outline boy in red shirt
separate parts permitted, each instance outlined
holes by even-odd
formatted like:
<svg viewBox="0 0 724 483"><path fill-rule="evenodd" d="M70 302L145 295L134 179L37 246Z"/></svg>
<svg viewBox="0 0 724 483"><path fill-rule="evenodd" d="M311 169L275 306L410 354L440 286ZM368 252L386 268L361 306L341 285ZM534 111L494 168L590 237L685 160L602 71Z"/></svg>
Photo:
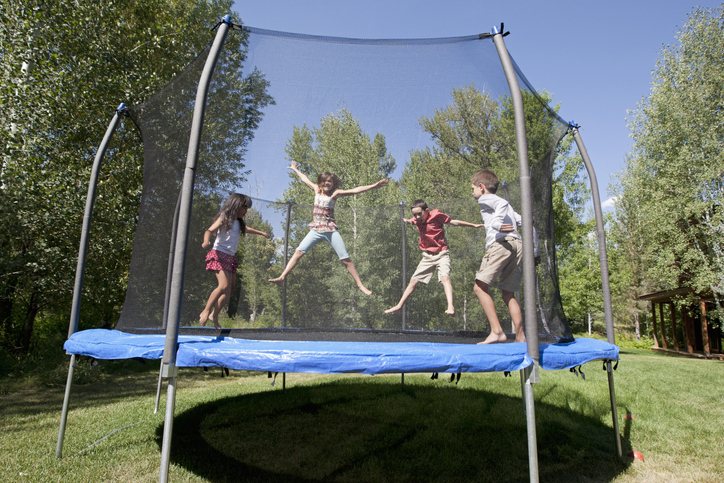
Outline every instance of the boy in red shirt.
<svg viewBox="0 0 724 483"><path fill-rule="evenodd" d="M418 282L428 284L436 267L438 271L438 278L443 287L446 297L448 306L445 313L449 315L454 315L452 287L450 279L450 258L444 232L444 223L453 226L462 226L478 228L482 228L484 224L475 224L459 220L454 220L448 215L436 209L429 210L424 200L416 200L411 204L412 219L404 219L404 222L416 225L420 234L419 247L423 252L423 257L397 305L385 311L386 314L393 313L400 311L408 297L413 293Z"/></svg>

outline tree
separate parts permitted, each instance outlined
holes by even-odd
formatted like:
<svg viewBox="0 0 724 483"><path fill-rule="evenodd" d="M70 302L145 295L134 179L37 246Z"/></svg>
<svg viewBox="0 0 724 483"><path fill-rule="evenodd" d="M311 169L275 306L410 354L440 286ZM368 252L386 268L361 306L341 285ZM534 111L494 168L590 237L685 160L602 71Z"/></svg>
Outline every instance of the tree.
<svg viewBox="0 0 724 483"><path fill-rule="evenodd" d="M248 318L252 324L258 323L260 317L264 316L267 311L273 312L274 316L278 317L281 303L278 290L273 285L268 283L268 274L278 247L279 242L272 239L268 240L260 236L249 236L244 238L237 252L237 257L239 261L240 271L237 282L248 310ZM248 226L273 235L272 227L269 223L262 219L261 214L256 210L250 209L245 218Z"/></svg>
<svg viewBox="0 0 724 483"><path fill-rule="evenodd" d="M211 40L209 29L231 8L231 1L166 0L93 2L83 0L72 2L29 0L7 0L0 10L0 104L8 108L0 120L2 163L0 174L0 314L4 347L29 349L36 314L68 314L87 184L95 150L118 104L139 104L181 71ZM102 171L86 272L83 319L112 326L123 301L141 191L143 159L141 140L130 122L118 128ZM243 36L230 36L229 51L237 50L239 61L242 57ZM251 118L260 116L251 110Z"/></svg>
<svg viewBox="0 0 724 483"><path fill-rule="evenodd" d="M629 244L637 237L641 240L636 257L641 267L643 282L634 277L632 283L660 290L691 286L696 292L712 291L719 307L724 299L724 196L724 123L720 120L724 106L724 6L715 9L696 9L677 35L678 44L663 49L653 74L651 94L639 103L629 124L634 144L615 189L621 203L616 205L617 218Z"/></svg>

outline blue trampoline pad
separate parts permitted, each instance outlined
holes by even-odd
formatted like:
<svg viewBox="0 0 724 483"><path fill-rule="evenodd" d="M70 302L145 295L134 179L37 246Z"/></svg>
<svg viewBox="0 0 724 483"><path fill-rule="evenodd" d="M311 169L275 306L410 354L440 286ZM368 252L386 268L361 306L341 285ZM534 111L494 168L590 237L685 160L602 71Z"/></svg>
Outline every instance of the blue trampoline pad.
<svg viewBox="0 0 724 483"><path fill-rule="evenodd" d="M533 363L523 342L487 345L410 342L391 343L387 342L295 341L255 340L220 337L179 335L178 342L177 367L225 367L229 369L297 373L354 373L373 374L429 372L497 372L521 370ZM75 333L63 344L67 353L87 356L102 360L139 358L158 359L162 357L166 335L136 335L113 330L92 329ZM541 344L540 349L540 364L543 369L565 369L598 359L618 359L618 347L606 342L589 339L578 339L573 342L557 344Z"/></svg>

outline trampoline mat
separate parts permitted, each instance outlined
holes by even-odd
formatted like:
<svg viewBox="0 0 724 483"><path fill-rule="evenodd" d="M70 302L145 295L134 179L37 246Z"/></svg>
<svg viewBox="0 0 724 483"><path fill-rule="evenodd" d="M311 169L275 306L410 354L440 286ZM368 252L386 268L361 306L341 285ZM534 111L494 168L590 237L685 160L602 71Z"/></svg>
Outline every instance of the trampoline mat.
<svg viewBox="0 0 724 483"><path fill-rule="evenodd" d="M499 372L520 370L532 364L533 360L527 353L526 343L511 343L480 345L469 342L461 343L419 341L392 342L388 341L328 340L294 340L229 337L221 335L179 335L176 362L177 367L225 367L229 369L297 373L360 373L369 374L435 372ZM75 333L63 344L67 353L87 356L102 360L139 358L158 359L162 358L165 342L165 334L131 333L102 329L92 329ZM572 368L596 359L611 360L618 359L619 347L604 341L583 338L568 342L540 344L540 367L548 370ZM287 329L265 330L284 335L305 332Z"/></svg>

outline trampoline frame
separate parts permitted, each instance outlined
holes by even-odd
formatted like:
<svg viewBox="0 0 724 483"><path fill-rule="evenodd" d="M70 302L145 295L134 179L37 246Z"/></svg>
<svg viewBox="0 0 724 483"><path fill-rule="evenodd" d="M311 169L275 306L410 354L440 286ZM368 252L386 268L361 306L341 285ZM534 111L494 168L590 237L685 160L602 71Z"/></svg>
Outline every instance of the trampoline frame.
<svg viewBox="0 0 724 483"><path fill-rule="evenodd" d="M178 376L177 355L179 343L179 327L187 246L196 167L210 81L230 27L240 31L242 26L231 23L230 15L225 15L217 26L218 30L209 53L198 85L182 189L178 202L175 220L175 247L171 255L170 284L165 309L165 340L159 376L159 396L162 379L168 379L159 482L167 483L176 396L176 381ZM495 26L490 34L481 34L479 38L492 38L503 66L513 102L520 181L523 229L527 234L533 231L530 175L522 95L513 64L504 42L503 23L499 29ZM536 311L525 311L526 352L532 363L520 370L522 397L525 409L527 424L530 482L538 482L538 466L533 385L540 380L539 364L540 356L537 328ZM77 332L89 231L101 163L121 116L125 114L125 105L121 104L116 111L96 154L90 178L81 237L69 329L69 339ZM608 342L615 345L610 287L602 211L598 186L593 167L576 125L572 121L569 126L588 172L593 201L601 266L604 309ZM535 272L532 237L523 237L524 307L536 306ZM71 354L55 457L61 458L66 426L73 374L77 353ZM610 359L604 359L608 380L617 457L623 457L617 416L612 364Z"/></svg>

